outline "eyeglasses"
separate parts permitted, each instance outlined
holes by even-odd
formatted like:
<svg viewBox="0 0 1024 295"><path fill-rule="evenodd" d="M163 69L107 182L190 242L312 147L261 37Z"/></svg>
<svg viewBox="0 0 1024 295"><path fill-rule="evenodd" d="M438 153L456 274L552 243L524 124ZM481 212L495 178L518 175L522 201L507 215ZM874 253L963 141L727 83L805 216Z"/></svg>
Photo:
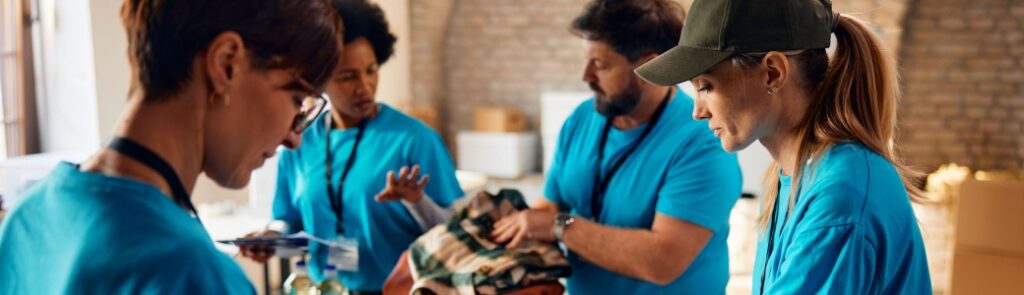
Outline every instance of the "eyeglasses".
<svg viewBox="0 0 1024 295"><path fill-rule="evenodd" d="M315 121L326 104L326 99L323 94L313 96L308 96L303 98L299 114L296 115L292 125L293 130L297 133L301 133Z"/></svg>
<svg viewBox="0 0 1024 295"><path fill-rule="evenodd" d="M303 97L301 101L300 112L296 116L292 124L293 131L297 133L301 133L315 121L326 104L327 99L326 99L324 94L316 91L312 85L296 74L296 81L303 87L307 89L307 92L312 94Z"/></svg>

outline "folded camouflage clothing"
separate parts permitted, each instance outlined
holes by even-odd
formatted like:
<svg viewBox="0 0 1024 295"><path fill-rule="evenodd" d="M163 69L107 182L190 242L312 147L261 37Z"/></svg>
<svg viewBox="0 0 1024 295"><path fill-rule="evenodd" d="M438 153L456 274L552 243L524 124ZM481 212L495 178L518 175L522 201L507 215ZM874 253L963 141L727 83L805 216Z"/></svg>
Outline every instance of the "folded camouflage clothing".
<svg viewBox="0 0 1024 295"><path fill-rule="evenodd" d="M520 192L506 189L494 195L483 192L477 195L466 208L457 212L447 224L438 225L417 239L409 248L409 262L414 282L411 294L496 294L520 289L534 284L552 282L569 275L571 271L567 261L555 243L528 242L515 249L507 249L501 244L497 244L489 238L495 221L519 211L529 209Z"/></svg>

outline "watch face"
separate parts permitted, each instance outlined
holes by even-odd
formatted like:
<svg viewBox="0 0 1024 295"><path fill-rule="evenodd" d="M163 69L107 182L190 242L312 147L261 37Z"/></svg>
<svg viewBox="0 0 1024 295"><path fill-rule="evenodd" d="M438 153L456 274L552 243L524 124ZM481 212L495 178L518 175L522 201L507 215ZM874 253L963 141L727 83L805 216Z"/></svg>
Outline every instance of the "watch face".
<svg viewBox="0 0 1024 295"><path fill-rule="evenodd" d="M562 225L566 225L567 223L571 223L570 221L572 220L572 216L565 214L559 214L556 219L558 224Z"/></svg>

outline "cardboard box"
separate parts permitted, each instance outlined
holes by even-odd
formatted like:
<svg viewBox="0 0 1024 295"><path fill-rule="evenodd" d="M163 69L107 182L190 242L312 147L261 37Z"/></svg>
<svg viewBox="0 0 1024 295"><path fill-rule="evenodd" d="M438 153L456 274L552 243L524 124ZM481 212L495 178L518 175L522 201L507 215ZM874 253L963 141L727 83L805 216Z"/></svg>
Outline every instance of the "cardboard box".
<svg viewBox="0 0 1024 295"><path fill-rule="evenodd" d="M987 181L967 180L961 185L956 210L957 219L954 258L952 265L952 277L949 290L954 294L1020 294L1024 287L1024 212L1024 181Z"/></svg>
<svg viewBox="0 0 1024 295"><path fill-rule="evenodd" d="M962 183L960 196L958 200L957 214L956 243L958 247L967 247L984 249L992 251L1018 253L1024 257L1024 182L1014 181L983 181L969 180Z"/></svg>
<svg viewBox="0 0 1024 295"><path fill-rule="evenodd" d="M474 122L473 127L473 131L484 132L506 132L510 133L526 131L526 118L525 113L521 110L513 108L479 108L474 110L473 117Z"/></svg>
<svg viewBox="0 0 1024 295"><path fill-rule="evenodd" d="M1024 289L1024 257L1014 257L976 253L965 251L957 250L954 256L951 294L957 295L970 294L984 294L988 295L1009 294L1020 294Z"/></svg>

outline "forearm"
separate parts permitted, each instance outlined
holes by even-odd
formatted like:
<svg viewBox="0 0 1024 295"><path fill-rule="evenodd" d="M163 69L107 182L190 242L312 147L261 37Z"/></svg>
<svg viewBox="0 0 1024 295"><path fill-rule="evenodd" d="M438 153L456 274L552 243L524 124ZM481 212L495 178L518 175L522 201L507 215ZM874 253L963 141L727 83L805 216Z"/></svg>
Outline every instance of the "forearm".
<svg viewBox="0 0 1024 295"><path fill-rule="evenodd" d="M531 209L534 210L538 210L552 212L558 212L559 210L558 206L554 203L552 203L552 202L542 198L535 203L531 205Z"/></svg>
<svg viewBox="0 0 1024 295"><path fill-rule="evenodd" d="M414 203L403 200L401 201L416 221L424 230L428 230L434 226L448 221L453 212L452 208L441 207L428 196L424 195L419 201Z"/></svg>
<svg viewBox="0 0 1024 295"><path fill-rule="evenodd" d="M680 243L678 239L670 242L656 232L645 229L625 229L606 226L585 219L577 219L576 223L566 229L562 240L568 248L588 261L607 270L634 278L662 285L669 283L681 275L701 251L705 244L694 241L698 239L686 239Z"/></svg>

